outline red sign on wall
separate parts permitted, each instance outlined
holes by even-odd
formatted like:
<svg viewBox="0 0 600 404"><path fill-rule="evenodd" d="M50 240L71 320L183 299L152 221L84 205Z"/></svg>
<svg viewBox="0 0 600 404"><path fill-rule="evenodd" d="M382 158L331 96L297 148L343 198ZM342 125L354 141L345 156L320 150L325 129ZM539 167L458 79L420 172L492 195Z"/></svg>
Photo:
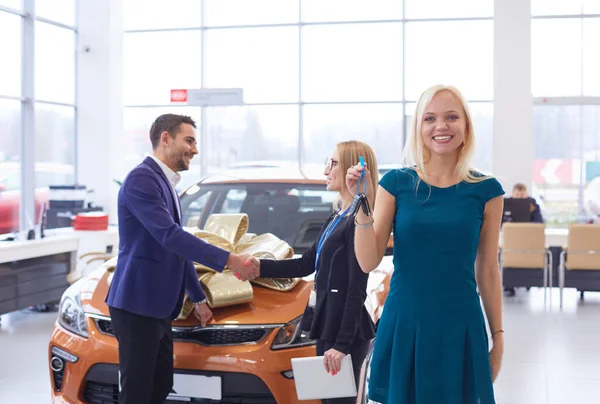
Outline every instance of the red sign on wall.
<svg viewBox="0 0 600 404"><path fill-rule="evenodd" d="M533 162L533 179L535 184L572 184L577 183L578 177L574 171L574 161L566 159L550 159L546 160L542 159L538 159Z"/></svg>
<svg viewBox="0 0 600 404"><path fill-rule="evenodd" d="M187 102L188 98L188 93L186 89L173 89L175 90L171 90L171 102Z"/></svg>

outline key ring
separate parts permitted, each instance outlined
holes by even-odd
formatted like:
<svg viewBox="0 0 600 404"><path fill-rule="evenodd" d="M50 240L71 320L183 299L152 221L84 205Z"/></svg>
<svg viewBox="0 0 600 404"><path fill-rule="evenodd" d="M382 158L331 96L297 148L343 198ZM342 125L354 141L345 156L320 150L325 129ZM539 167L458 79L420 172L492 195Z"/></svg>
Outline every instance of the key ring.
<svg viewBox="0 0 600 404"><path fill-rule="evenodd" d="M358 212L361 208L366 216L371 216L371 212L366 194L367 190L366 180L364 177L365 173L364 168L359 178L356 185L356 194L350 207L349 210L354 218ZM363 156L359 156L360 163L363 168L365 167L365 162ZM363 183L363 193L360 192L360 186L361 180Z"/></svg>

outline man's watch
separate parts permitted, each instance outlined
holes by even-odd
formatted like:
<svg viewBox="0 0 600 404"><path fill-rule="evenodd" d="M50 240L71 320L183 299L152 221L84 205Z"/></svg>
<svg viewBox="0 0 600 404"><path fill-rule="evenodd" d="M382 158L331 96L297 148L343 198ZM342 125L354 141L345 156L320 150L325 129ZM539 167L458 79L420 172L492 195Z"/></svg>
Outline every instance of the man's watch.
<svg viewBox="0 0 600 404"><path fill-rule="evenodd" d="M207 298L204 298L203 300L193 303L195 304L206 304L207 302Z"/></svg>

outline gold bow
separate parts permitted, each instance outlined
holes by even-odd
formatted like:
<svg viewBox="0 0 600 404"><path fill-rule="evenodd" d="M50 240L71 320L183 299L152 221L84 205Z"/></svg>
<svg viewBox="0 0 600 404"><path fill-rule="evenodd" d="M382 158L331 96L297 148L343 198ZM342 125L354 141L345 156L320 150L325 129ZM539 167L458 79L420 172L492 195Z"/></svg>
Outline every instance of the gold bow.
<svg viewBox="0 0 600 404"><path fill-rule="evenodd" d="M294 255L293 249L288 243L269 233L258 235L251 233L247 233L249 222L247 214L213 214L208 219L203 230L196 228L186 228L185 230L211 244L233 253L246 253L258 258L262 258L279 260L290 258ZM256 278L250 282L238 280L229 268L220 273L208 267L194 263L199 280L207 298L208 305L212 308L216 308L251 302L253 298L253 288L251 283L282 292L292 290L301 280L297 278ZM186 319L194 308L186 292L182 309L177 319ZM115 257L105 264L107 271L113 273L118 259Z"/></svg>
<svg viewBox="0 0 600 404"><path fill-rule="evenodd" d="M291 258L295 252L289 244L270 233L259 235L248 233L249 220L247 214L213 214L208 219L203 230L197 229L186 229L191 233L209 243L230 252L239 254L246 253L259 258L273 259L277 260ZM215 308L250 302L253 298L253 289L251 283L279 291L289 291L299 283L300 279L288 278L284 279L256 278L250 282L238 280L232 271L226 268L223 272L219 273L208 267L194 263L209 306ZM182 309L177 319L186 319L193 310L193 305L186 294Z"/></svg>

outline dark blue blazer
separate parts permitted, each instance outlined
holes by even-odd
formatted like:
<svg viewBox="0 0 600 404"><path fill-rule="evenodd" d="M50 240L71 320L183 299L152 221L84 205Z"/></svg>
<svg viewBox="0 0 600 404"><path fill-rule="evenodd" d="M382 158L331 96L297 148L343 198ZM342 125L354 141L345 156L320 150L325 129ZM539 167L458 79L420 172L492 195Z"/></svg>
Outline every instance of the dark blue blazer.
<svg viewBox="0 0 600 404"><path fill-rule="evenodd" d="M371 318L365 307L367 292L368 275L362 271L356 257L354 246L355 225L352 216L345 216L325 242L319 256L315 278L315 285L317 292L315 308L306 307L301 324L302 329L308 330L311 338L333 343L333 348L345 354L349 354L355 341L366 341L375 337L375 327ZM287 277L304 277L315 272L315 263L317 256L317 241L300 258L280 260L260 259L260 277L276 278ZM323 226L316 240L321 240L323 233L334 216L332 215Z"/></svg>
<svg viewBox="0 0 600 404"><path fill-rule="evenodd" d="M544 223L544 221L543 217L541 213L541 209L539 205L535 199L533 198L529 198L530 200L534 205L534 209L532 212L531 222L540 223Z"/></svg>
<svg viewBox="0 0 600 404"><path fill-rule="evenodd" d="M130 172L122 184L118 196L118 215L119 249L117 264L106 300L107 305L144 316L164 319L177 317L181 309L185 290L193 301L200 301L205 297L197 277L193 262L197 262L221 272L229 256L229 252L209 244L182 229L176 206L179 202L175 197L170 184L161 168L151 157L147 157L144 161Z"/></svg>

